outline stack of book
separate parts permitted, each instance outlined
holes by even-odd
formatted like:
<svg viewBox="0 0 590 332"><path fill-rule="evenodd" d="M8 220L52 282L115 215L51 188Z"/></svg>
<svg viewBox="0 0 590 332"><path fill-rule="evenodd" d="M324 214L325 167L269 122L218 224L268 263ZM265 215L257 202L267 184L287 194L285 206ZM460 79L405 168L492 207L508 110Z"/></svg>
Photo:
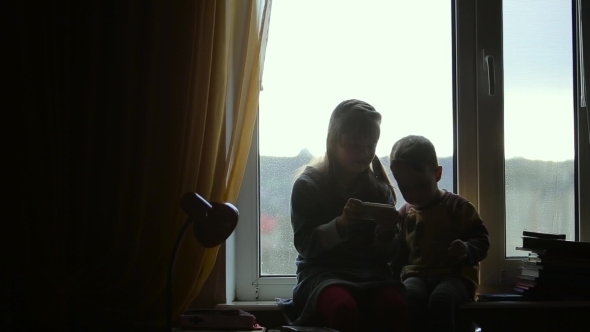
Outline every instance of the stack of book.
<svg viewBox="0 0 590 332"><path fill-rule="evenodd" d="M567 241L565 234L555 234L523 231L523 246L516 249L527 251L529 256L523 261L520 273L517 277L514 288L517 293L531 298L545 300L590 300L590 242Z"/></svg>

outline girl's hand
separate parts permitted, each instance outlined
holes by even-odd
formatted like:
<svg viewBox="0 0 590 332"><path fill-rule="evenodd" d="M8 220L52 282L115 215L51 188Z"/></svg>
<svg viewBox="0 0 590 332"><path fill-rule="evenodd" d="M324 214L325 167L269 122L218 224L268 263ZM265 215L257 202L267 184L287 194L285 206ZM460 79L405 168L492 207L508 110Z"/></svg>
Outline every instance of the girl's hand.
<svg viewBox="0 0 590 332"><path fill-rule="evenodd" d="M358 200L359 199L350 198L347 202L344 208L341 216L336 220L337 230L341 237L346 237L348 230L349 225L360 220L362 213L362 201Z"/></svg>
<svg viewBox="0 0 590 332"><path fill-rule="evenodd" d="M401 216L396 209L392 209L386 210L379 211L379 214L375 216L375 221L378 227L379 233L386 233L393 232L396 226L401 220Z"/></svg>
<svg viewBox="0 0 590 332"><path fill-rule="evenodd" d="M468 247L466 243L458 239L453 241L450 245L448 249L449 254L453 257L458 261L462 261L466 259L468 254Z"/></svg>

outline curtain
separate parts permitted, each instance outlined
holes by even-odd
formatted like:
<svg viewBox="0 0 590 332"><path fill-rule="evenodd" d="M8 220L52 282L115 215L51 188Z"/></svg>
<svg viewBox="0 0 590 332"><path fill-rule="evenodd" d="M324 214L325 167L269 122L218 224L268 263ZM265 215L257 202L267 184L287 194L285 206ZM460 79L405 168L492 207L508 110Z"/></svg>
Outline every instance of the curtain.
<svg viewBox="0 0 590 332"><path fill-rule="evenodd" d="M267 10L269 0L262 2L262 13L258 10L256 1L245 1L233 0L227 12L229 21L229 58L224 67L229 70L228 76L235 78L227 82L228 100L225 114L232 114L231 119L225 119L227 124L231 127L231 137L227 143L227 154L223 155L223 147L218 148L218 154L223 156L224 162L218 162L214 165L224 165L223 171L216 173L217 177L199 177L206 180L199 183L205 187L198 188L197 192L211 192L211 201L237 202L241 182L244 174L257 114L260 88L262 56L264 52L264 34L268 29L266 17L270 14ZM214 268L219 247L207 251L194 287L194 295L186 298L186 302L178 308L177 315L186 309L202 288L207 278ZM192 279L190 273L182 276ZM260 22L257 14L263 14ZM218 288L221 283L214 283Z"/></svg>
<svg viewBox="0 0 590 332"><path fill-rule="evenodd" d="M180 197L187 192L197 192L209 200L235 202L243 174L257 112L260 71L260 39L255 1L225 0L196 1L14 2L9 9L11 38L16 42L10 52L10 115L11 133L10 176L15 185L10 192L10 243L17 249L8 254L10 272L3 290L10 322L20 328L38 327L61 331L76 327L101 326L144 330L161 327L165 324L166 270L174 241L186 216L179 207ZM180 247L174 275L175 316L179 315L199 293L216 260L218 248L204 249L187 233ZM234 18L239 15L247 15L247 26L236 26ZM235 53L243 55L238 66L229 63Z"/></svg>

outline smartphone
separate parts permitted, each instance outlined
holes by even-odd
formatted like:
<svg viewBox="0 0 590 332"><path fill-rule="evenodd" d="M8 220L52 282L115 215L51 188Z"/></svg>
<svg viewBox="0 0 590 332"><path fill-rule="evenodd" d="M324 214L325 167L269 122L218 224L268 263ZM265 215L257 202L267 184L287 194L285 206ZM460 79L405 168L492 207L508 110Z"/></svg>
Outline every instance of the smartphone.
<svg viewBox="0 0 590 332"><path fill-rule="evenodd" d="M393 211L395 210L395 206L389 204L385 204L368 202L363 202L362 205L363 212L361 218L361 219L366 220L375 220L376 216L380 215L384 212L381 211Z"/></svg>

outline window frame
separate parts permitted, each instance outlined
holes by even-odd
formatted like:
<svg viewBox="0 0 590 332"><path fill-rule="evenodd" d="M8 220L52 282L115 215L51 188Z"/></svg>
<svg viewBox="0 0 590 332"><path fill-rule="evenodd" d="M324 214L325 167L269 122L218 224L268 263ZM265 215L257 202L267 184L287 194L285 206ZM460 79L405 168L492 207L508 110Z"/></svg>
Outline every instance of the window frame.
<svg viewBox="0 0 590 332"><path fill-rule="evenodd" d="M453 0L452 4L453 36L454 45L453 86L455 148L454 159L455 187L458 193L472 202L479 211L490 233L490 249L488 257L481 264L479 293L511 291L521 260L517 258L505 258L505 192L503 134L503 92L502 25L502 1L463 1ZM258 154L259 138L257 121L237 206L240 211L240 221L234 233L227 242L226 270L228 275L226 279L227 301L268 301L279 297L290 298L296 281L295 276L259 276L259 158ZM579 202L590 201L590 172L583 173L579 170L590 170L590 143L584 138L590 138L587 125L588 109L580 106L580 81L582 77L578 67L581 52L578 41L579 30L575 21L574 28L574 102L576 158L576 180L578 219L578 241L590 241L590 205ZM487 55L493 56L495 63L496 92L494 96L488 96L488 73L484 63ZM579 2L574 0L573 16L579 18Z"/></svg>
<svg viewBox="0 0 590 332"><path fill-rule="evenodd" d="M578 201L575 203L578 210L578 229L579 241L590 242L590 204L581 204L590 201L590 171L584 172L580 171L590 169L590 103L587 95L589 82L585 81L588 77L583 75L590 72L590 63L584 63L583 49L582 18L582 0L572 0L572 16L576 18L573 23L574 39L574 55L575 53L574 66L576 76L574 80L576 96L574 96L576 125L576 133L577 181ZM590 22L587 22L585 30L587 34L590 30ZM590 36L586 36L586 42L590 42ZM585 105L582 101L582 95L585 95ZM585 88L586 92L581 90Z"/></svg>

